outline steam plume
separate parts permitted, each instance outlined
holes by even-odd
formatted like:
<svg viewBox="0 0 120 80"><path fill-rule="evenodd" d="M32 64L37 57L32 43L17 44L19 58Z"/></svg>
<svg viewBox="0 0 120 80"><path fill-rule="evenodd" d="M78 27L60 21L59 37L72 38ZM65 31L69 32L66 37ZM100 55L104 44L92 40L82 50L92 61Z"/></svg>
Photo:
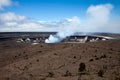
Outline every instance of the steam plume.
<svg viewBox="0 0 120 80"><path fill-rule="evenodd" d="M102 26L104 26L109 23L111 10L113 9L113 6L110 4L105 4L103 5L99 5L95 6L93 5L88 8L86 12L86 16L87 16L85 21L84 23L80 23L80 19L77 17L76 16L70 19L66 19L67 23L67 24L60 26L61 28L60 32L59 30L58 33L55 35L50 35L48 39L45 40L45 43L53 43L60 42L60 41L68 36L70 36L77 32L83 31L86 32L92 32L90 31L94 32L92 31L97 32L101 30L99 29L103 30L106 28Z"/></svg>
<svg viewBox="0 0 120 80"><path fill-rule="evenodd" d="M61 30L59 31L58 32L56 35L50 35L48 39L45 40L45 43L53 43L60 42L60 41L68 36L73 35L77 30L80 24L80 21L78 17L74 16L74 17L70 19L66 19L65 21L67 22L59 27L61 27Z"/></svg>

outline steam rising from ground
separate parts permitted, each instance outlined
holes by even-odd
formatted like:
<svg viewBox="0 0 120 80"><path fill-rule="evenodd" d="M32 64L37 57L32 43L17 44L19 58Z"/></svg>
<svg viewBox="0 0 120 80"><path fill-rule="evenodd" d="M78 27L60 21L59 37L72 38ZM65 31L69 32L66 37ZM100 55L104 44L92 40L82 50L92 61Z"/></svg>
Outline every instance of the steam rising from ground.
<svg viewBox="0 0 120 80"><path fill-rule="evenodd" d="M90 32L92 30L96 32L100 30L99 29L103 28L103 26L107 25L109 23L111 10L113 9L113 6L110 4L107 4L103 5L99 5L95 6L93 5L88 8L86 12L86 18L85 22L83 21L84 22L80 22L80 19L77 17L76 16L70 19L67 19L65 20L66 22L67 23L60 26L61 28L60 32L59 30L58 33L55 35L50 35L48 39L45 40L45 43L54 43L59 42L68 36L70 36L79 31Z"/></svg>
<svg viewBox="0 0 120 80"><path fill-rule="evenodd" d="M80 29L78 28L80 24L80 21L78 17L74 16L73 18L69 19L68 18L64 21L67 23L63 23L65 24L58 26L61 27L61 31L60 29L56 35L50 35L48 39L45 40L45 43L54 43L59 42L68 36L72 35L78 30L76 29Z"/></svg>

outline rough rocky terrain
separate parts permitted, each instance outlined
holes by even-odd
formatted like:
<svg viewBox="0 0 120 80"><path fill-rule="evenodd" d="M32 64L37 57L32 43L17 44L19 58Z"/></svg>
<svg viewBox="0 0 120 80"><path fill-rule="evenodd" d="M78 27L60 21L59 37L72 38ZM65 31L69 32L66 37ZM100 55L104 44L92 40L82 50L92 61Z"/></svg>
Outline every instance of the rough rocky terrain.
<svg viewBox="0 0 120 80"><path fill-rule="evenodd" d="M120 41L118 40L116 41L106 41L87 43L66 43L46 44L42 44L32 45L28 43L17 43L13 41L6 41L0 42L0 80L120 80Z"/></svg>

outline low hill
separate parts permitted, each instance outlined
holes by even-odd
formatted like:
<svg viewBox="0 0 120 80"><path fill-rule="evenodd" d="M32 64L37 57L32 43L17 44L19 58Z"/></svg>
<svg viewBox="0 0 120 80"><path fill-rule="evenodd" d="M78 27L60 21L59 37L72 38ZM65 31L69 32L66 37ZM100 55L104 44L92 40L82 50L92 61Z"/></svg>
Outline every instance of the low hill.
<svg viewBox="0 0 120 80"><path fill-rule="evenodd" d="M41 43L36 45L32 45L28 43L17 43L13 41L6 41L0 42L0 80L120 80L120 42L119 40L115 40L113 41L105 41L86 43L65 43L47 44Z"/></svg>

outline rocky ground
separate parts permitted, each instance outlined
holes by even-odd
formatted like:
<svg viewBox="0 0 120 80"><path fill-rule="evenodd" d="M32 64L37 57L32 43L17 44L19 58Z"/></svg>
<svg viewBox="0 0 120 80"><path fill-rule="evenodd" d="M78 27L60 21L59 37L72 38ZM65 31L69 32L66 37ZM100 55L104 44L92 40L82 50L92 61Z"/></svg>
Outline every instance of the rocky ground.
<svg viewBox="0 0 120 80"><path fill-rule="evenodd" d="M32 45L28 43L17 43L13 41L6 41L0 42L0 80L120 80L120 42L119 40L117 41L106 41L87 43L67 43L47 44L42 44Z"/></svg>

